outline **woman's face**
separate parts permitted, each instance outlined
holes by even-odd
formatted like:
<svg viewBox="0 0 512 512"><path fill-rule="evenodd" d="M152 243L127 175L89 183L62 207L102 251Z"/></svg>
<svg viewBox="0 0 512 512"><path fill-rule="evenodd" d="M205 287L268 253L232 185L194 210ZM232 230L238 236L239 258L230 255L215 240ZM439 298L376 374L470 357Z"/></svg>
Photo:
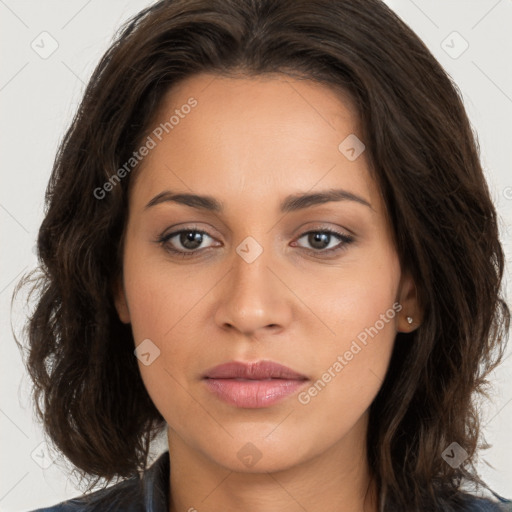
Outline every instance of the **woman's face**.
<svg viewBox="0 0 512 512"><path fill-rule="evenodd" d="M224 78L202 73L182 82L168 94L151 131L130 197L124 249L123 283L116 291L116 306L122 321L132 324L140 372L151 398L169 425L170 444L231 470L261 472L289 468L323 454L363 449L369 408L384 379L397 331L411 330L404 317L416 315L414 284L402 274L381 195L370 174L356 115L349 102L326 86L278 75L255 78ZM296 374L271 373L211 373L212 368L227 362L251 363L269 360L291 369ZM209 201L197 199L172 200L173 193L210 197ZM340 190L327 202L316 195ZM311 199L298 200L303 195L313 195Z"/></svg>

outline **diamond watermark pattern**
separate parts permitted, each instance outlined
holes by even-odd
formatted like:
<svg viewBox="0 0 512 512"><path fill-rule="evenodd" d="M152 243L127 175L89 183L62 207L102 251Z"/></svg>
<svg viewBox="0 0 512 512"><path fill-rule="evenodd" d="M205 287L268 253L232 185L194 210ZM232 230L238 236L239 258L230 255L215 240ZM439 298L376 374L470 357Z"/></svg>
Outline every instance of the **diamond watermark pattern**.
<svg viewBox="0 0 512 512"><path fill-rule="evenodd" d="M247 263L251 263L257 259L262 253L263 249L261 246L252 236L247 237L240 243L236 249L236 251Z"/></svg>
<svg viewBox="0 0 512 512"><path fill-rule="evenodd" d="M47 59L58 49L59 45L57 41L52 35L45 31L42 31L31 43L31 48L43 59Z"/></svg>
<svg viewBox="0 0 512 512"><path fill-rule="evenodd" d="M462 462L468 458L468 454L464 448L460 446L457 442L453 442L444 450L441 456L451 467L455 468L459 467Z"/></svg>
<svg viewBox="0 0 512 512"><path fill-rule="evenodd" d="M237 457L242 463L248 467L252 467L262 458L262 454L260 450L252 443L248 441L237 453Z"/></svg>
<svg viewBox="0 0 512 512"><path fill-rule="evenodd" d="M31 458L43 469L48 469L52 465L56 458L49 451L47 443L43 440L31 453Z"/></svg>
<svg viewBox="0 0 512 512"><path fill-rule="evenodd" d="M365 144L354 134L350 134L339 144L338 148L341 153L350 161L354 161L364 152L365 148Z"/></svg>
<svg viewBox="0 0 512 512"><path fill-rule="evenodd" d="M459 32L453 30L441 43L441 48L453 59L457 59L469 48L469 44Z"/></svg>
<svg viewBox="0 0 512 512"><path fill-rule="evenodd" d="M157 345L153 343L150 339L145 339L140 343L134 351L134 353L139 360L146 366L148 366L154 362L160 355L160 350Z"/></svg>

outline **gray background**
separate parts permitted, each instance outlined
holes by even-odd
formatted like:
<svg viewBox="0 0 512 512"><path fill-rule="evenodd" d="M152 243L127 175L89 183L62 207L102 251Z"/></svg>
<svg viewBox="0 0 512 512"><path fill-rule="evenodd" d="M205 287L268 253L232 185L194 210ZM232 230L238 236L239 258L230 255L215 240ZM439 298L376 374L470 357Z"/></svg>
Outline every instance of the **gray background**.
<svg viewBox="0 0 512 512"><path fill-rule="evenodd" d="M42 219L44 193L59 140L70 122L91 72L110 43L116 29L129 17L148 5L148 0L119 1L79 0L66 1L20 0L0 0L0 45L3 64L0 71L1 131L1 159L0 220L2 243L0 285L0 303L2 347L0 362L1 393L0 402L0 511L21 511L52 504L81 493L76 480L66 472L66 466L45 447L40 427L35 423L28 397L30 383L11 333L11 325L18 333L27 313L22 304L10 305L13 288L21 274L35 267L36 259L33 250L39 225ZM502 238L508 260L506 283L510 297L510 276L512 201L512 66L512 0L387 0L389 4L423 40L461 89L469 116L479 139L483 164L500 217ZM482 452L479 470L485 481L497 492L512 498L512 442L510 436L512 413L512 357L508 357L500 369L493 374L492 401L483 405L485 438L493 447ZM164 437L155 448L155 455L166 447Z"/></svg>

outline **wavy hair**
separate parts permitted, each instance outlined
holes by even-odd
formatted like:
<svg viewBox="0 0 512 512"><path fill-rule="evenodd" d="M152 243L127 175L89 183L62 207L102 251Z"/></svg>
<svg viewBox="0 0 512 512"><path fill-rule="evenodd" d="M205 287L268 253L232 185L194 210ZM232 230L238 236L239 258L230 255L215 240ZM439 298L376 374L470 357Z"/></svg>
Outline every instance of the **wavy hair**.
<svg viewBox="0 0 512 512"><path fill-rule="evenodd" d="M130 326L121 323L114 308L113 285L122 273L121 249L128 208L128 188L137 168L99 199L97 191L128 161L152 128L151 123L165 93L178 81L204 71L223 76L254 76L277 73L316 82L348 94L358 111L370 170L384 197L401 266L413 276L424 313L423 324L411 334L398 333L387 376L371 407L367 442L369 462L380 492L381 511L459 510L462 483L481 484L475 468L481 429L476 397L485 392L489 372L502 360L511 314L500 293L504 264L497 217L481 167L478 144L464 108L460 91L423 43L395 13L380 0L159 0L124 24L90 78L80 106L59 147L46 193L45 216L38 235L39 274L24 276L15 293L29 283L38 300L26 323L25 363L32 380L36 412L52 442L83 475L108 479L133 476L147 467L150 443L166 424L149 397L139 373ZM469 454L461 466L452 468L440 455L454 441Z"/></svg>

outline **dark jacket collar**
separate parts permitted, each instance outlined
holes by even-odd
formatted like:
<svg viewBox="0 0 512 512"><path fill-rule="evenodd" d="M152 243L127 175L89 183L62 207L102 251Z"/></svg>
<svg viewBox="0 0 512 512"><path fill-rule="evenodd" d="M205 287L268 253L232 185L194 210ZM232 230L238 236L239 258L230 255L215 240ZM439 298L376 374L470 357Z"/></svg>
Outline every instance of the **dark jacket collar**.
<svg viewBox="0 0 512 512"><path fill-rule="evenodd" d="M170 485L170 460L169 451L165 451L145 470L141 478L137 476L120 482L108 488L97 491L87 497L83 496L69 500L47 508L38 509L31 512L168 512L170 503L169 489ZM499 502L492 501L463 493L461 497L464 504L460 508L460 512L495 512L512 511L512 502L493 493Z"/></svg>
<svg viewBox="0 0 512 512"><path fill-rule="evenodd" d="M168 512L169 509L170 463L169 451L166 451L158 457L152 465L144 472L143 479L143 492L144 512Z"/></svg>

